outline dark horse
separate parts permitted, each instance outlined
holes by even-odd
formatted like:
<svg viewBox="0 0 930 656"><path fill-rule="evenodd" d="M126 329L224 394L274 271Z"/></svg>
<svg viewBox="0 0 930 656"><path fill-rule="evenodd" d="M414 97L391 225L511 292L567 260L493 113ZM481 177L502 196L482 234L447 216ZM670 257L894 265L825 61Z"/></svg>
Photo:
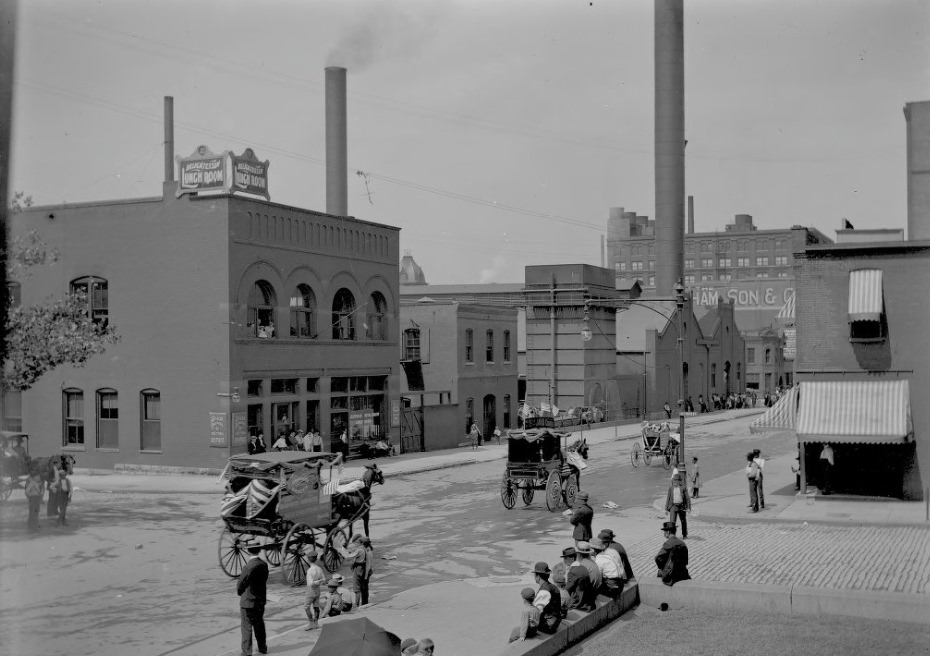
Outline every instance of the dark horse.
<svg viewBox="0 0 930 656"><path fill-rule="evenodd" d="M364 485L359 491L345 493L337 493L333 495L333 507L334 518L337 522L342 519L352 522L357 519L362 518L365 536L369 536L369 519L372 493L371 489L374 484L384 484L384 472L378 468L377 464L371 465L365 465L365 471L361 479Z"/></svg>

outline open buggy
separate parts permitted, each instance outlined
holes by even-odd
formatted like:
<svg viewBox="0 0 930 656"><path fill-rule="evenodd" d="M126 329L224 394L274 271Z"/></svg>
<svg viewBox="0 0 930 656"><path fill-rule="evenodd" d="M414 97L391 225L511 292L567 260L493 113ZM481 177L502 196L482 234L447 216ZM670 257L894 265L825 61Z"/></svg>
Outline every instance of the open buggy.
<svg viewBox="0 0 930 656"><path fill-rule="evenodd" d="M679 463L679 451L680 433L672 431L669 421L664 421L660 423L651 423L644 420L641 425L641 440L633 445L630 456L632 466L637 468L641 459L646 465L650 465L653 457L662 457L665 469L669 469L673 463Z"/></svg>
<svg viewBox="0 0 930 656"><path fill-rule="evenodd" d="M14 489L24 488L26 480L33 469L39 472L45 482L51 483L56 480L56 470L62 466L69 474L73 473L75 458L69 454L58 454L50 456L34 457L29 455L29 438L28 434L16 431L0 431L0 502L4 501L10 497Z"/></svg>
<svg viewBox="0 0 930 656"><path fill-rule="evenodd" d="M508 458L501 485L501 499L507 510L514 507L519 492L525 505L531 504L536 490L544 490L548 509L553 512L564 506L573 507L580 487L580 470L586 467L582 455L586 455L587 447L582 440L568 446L569 433L554 430L552 417L526 418L523 430L508 430Z"/></svg>
<svg viewBox="0 0 930 656"><path fill-rule="evenodd" d="M362 480L339 485L340 454L284 451L230 456L225 472L227 491L222 503L221 514L225 526L219 538L218 551L219 565L228 576L238 577L248 557L245 547L257 540L262 542L266 559L271 566L282 566L285 579L294 586L303 583L310 563L308 555L316 550L320 555L319 561L330 572L338 570L346 553L346 547L352 536L354 521L363 519L367 535L372 484L383 483L383 473L375 466L367 466Z"/></svg>

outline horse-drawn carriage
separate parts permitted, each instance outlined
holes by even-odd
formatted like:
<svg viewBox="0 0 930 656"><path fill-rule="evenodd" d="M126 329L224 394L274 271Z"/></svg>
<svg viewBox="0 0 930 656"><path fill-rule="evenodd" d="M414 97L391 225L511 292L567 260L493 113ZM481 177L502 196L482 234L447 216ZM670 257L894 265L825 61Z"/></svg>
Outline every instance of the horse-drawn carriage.
<svg viewBox="0 0 930 656"><path fill-rule="evenodd" d="M225 527L219 538L218 550L219 564L227 575L237 578L248 558L245 548L256 540L262 541L267 562L273 566L282 566L286 581L294 585L303 584L310 562L307 555L315 551L319 553L321 564L330 572L338 570L346 553L346 548L352 536L354 522L362 518L367 536L372 485L384 483L383 472L374 465L367 465L361 480L340 485L341 454L284 451L230 457L225 472L227 492L223 500L221 514ZM324 467L328 472L328 482L322 481Z"/></svg>
<svg viewBox="0 0 930 656"><path fill-rule="evenodd" d="M638 467L640 459L644 461L646 465L650 465L653 457L662 457L665 469L669 469L673 463L677 464L679 459L679 451L680 433L672 431L668 420L660 423L652 423L644 420L641 425L641 440L633 445L630 456L632 467Z"/></svg>
<svg viewBox="0 0 930 656"><path fill-rule="evenodd" d="M508 458L501 485L501 499L507 510L514 507L519 492L525 505L531 504L536 490L545 490L547 508L553 512L564 506L573 507L580 487L580 470L586 466L582 456L586 454L587 446L582 440L568 446L569 433L555 430L551 417L526 418L523 430L508 430Z"/></svg>
<svg viewBox="0 0 930 656"><path fill-rule="evenodd" d="M10 497L14 489L23 488L31 471L37 471L46 482L52 482L56 480L56 470L62 466L69 474L73 472L75 458L69 454L58 454L50 456L36 457L29 456L29 435L18 431L0 431L0 502L4 501Z"/></svg>

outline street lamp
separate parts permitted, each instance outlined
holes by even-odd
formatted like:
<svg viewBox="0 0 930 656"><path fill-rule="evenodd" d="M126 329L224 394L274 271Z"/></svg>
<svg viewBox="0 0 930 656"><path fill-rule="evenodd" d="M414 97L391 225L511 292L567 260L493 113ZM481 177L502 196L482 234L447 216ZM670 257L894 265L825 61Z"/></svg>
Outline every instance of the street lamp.
<svg viewBox="0 0 930 656"><path fill-rule="evenodd" d="M678 310L678 337L679 365L678 369L679 387L679 432L680 438L678 462L679 469L684 476L686 469L685 451L684 384L683 328L683 310L685 298L684 295L684 287L680 278L676 284L674 289L676 293L676 303Z"/></svg>

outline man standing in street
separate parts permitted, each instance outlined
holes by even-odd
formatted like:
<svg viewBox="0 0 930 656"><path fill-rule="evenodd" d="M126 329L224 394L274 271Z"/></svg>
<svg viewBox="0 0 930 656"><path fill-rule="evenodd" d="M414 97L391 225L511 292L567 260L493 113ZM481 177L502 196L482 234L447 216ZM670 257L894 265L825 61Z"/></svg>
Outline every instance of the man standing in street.
<svg viewBox="0 0 930 656"><path fill-rule="evenodd" d="M264 620L264 612L267 598L266 589L269 570L268 566L260 557L261 545L257 543L251 543L247 548L250 558L243 568L238 580L237 591L240 597L241 645L242 656L252 656L252 633L254 633L259 653L263 654L267 653L266 634Z"/></svg>
<svg viewBox="0 0 930 656"><path fill-rule="evenodd" d="M759 507L756 482L758 471L758 466L754 459L752 452L747 452L747 465L745 469L749 487L750 498L750 502L749 506L752 512L759 512Z"/></svg>
<svg viewBox="0 0 930 656"><path fill-rule="evenodd" d="M309 631L318 628L318 620L320 612L319 602L321 594L321 586L325 579L322 568L317 564L318 556L318 551L313 551L306 556L310 562L306 572L306 587L305 604L304 608L308 619L308 624L305 630Z"/></svg>
<svg viewBox="0 0 930 656"><path fill-rule="evenodd" d="M30 469L30 471L24 487L25 493L28 503L28 515L27 526L29 531L34 531L40 528L39 519L40 507L44 493L45 483L34 464Z"/></svg>
<svg viewBox="0 0 930 656"><path fill-rule="evenodd" d="M665 507L667 512L669 512L669 521L674 525L680 517L682 528L682 535L683 539L687 539L688 532L686 514L690 509L690 500L687 490L684 485L683 476L680 471L676 468L673 473L667 494L667 498Z"/></svg>
<svg viewBox="0 0 930 656"><path fill-rule="evenodd" d="M821 484L821 493L829 496L832 492L832 472L834 465L834 453L832 447L827 443L825 443L820 455L821 473L822 477Z"/></svg>
<svg viewBox="0 0 930 656"><path fill-rule="evenodd" d="M758 465L758 472L756 482L757 497L760 509L764 509L765 505L764 490L763 485L765 460L762 458L760 449L753 449L753 461Z"/></svg>
<svg viewBox="0 0 930 656"><path fill-rule="evenodd" d="M687 568L688 562L688 549L685 543L676 537L676 525L671 522L664 522L662 530L666 540L655 559L658 570L657 576L661 578L664 584L670 586L679 581L691 579Z"/></svg>
<svg viewBox="0 0 930 656"><path fill-rule="evenodd" d="M369 603L369 583L373 570L371 540L366 536L357 536L357 546L355 549L351 566L354 578L355 598L355 607L357 608Z"/></svg>
<svg viewBox="0 0 930 656"><path fill-rule="evenodd" d="M694 456L692 459L692 465L688 473L691 498L695 499L699 497L699 491L701 483L700 474L698 464L698 457Z"/></svg>
<svg viewBox="0 0 930 656"><path fill-rule="evenodd" d="M570 513L570 523L574 526L573 537L577 549L580 542L585 542L590 541L592 534L593 510L588 504L589 494L585 491L580 491L577 495L577 504L574 509L566 512Z"/></svg>

